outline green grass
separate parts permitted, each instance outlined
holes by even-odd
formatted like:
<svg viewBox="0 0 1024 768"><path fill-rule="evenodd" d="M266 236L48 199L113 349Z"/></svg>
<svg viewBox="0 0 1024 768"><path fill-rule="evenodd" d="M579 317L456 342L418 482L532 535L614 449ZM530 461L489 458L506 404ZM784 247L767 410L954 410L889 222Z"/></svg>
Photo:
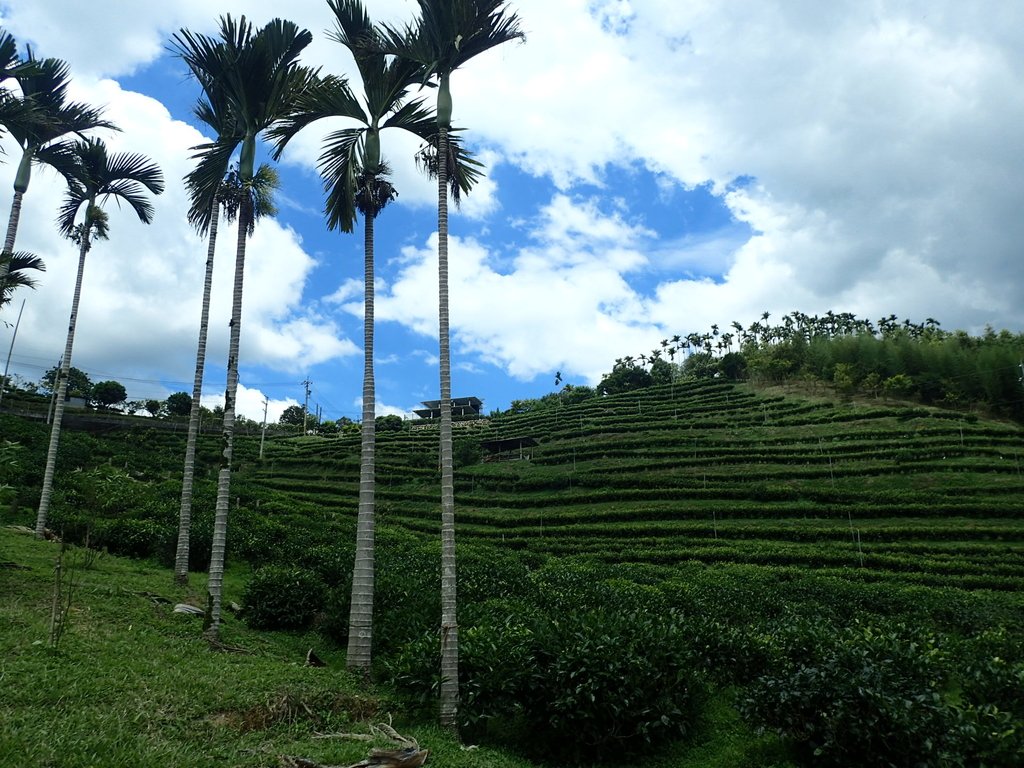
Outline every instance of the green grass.
<svg viewBox="0 0 1024 768"><path fill-rule="evenodd" d="M89 570L77 569L81 581L71 607L67 629L56 651L47 646L53 569L59 546L0 528L0 562L19 565L0 570L0 766L175 768L280 765L279 755L300 756L324 764L351 764L367 756L367 743L336 738L315 738L318 733L367 732L368 724L393 718L398 730L432 751L431 763L459 768L526 768L529 763L488 749L464 751L451 736L430 725L403 722L402 714L386 692L364 689L344 669L344 657L313 634L256 633L228 615L221 634L224 644L247 650L247 654L213 650L201 637L200 620L172 612L173 602L198 602L203 578L193 575L193 587L173 587L171 571L148 563L103 556ZM225 600L239 599L244 572L234 571L226 579ZM305 652L312 645L328 663L327 668L304 667ZM80 550L69 549L65 563L80 560Z"/></svg>

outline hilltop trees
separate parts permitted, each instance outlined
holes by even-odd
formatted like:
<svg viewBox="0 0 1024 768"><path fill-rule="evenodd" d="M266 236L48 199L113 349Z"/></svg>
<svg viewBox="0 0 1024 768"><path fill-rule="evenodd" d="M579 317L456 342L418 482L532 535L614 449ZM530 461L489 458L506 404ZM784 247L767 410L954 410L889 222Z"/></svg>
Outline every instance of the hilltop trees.
<svg viewBox="0 0 1024 768"><path fill-rule="evenodd" d="M72 146L74 166L68 192L63 203L58 221L61 233L79 246L79 260L68 331L62 363L57 379L57 394L43 483L36 523L36 534L40 539L44 536L53 486L54 474L69 373L86 257L95 239L106 239L109 231L108 216L99 204L111 198L127 204L144 223L152 221L153 207L145 193L160 194L164 187L162 172L151 160L139 154L109 154L105 145L99 140L76 141ZM76 225L79 212L83 213L82 222Z"/></svg>
<svg viewBox="0 0 1024 768"><path fill-rule="evenodd" d="M125 402L127 398L127 393L125 387L120 383L116 381L101 381L92 386L91 396L92 400L101 408L108 409Z"/></svg>

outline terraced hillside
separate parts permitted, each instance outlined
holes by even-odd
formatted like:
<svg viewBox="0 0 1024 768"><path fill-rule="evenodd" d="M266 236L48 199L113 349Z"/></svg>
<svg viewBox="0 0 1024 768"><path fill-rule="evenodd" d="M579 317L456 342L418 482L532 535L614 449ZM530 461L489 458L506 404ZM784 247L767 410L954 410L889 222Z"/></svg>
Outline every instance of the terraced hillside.
<svg viewBox="0 0 1024 768"><path fill-rule="evenodd" d="M712 381L659 387L516 415L503 415L456 430L458 537L536 553L589 555L610 562L738 564L808 568L865 581L891 581L973 589L1013 590L1024 587L1024 430L1015 425L983 420L954 412L885 404L866 405L760 394L745 386ZM335 511L355 516L358 472L358 438L302 439L269 444L265 462L247 461L244 470L249 479ZM378 512L380 519L432 537L438 533L437 433L429 429L378 434ZM479 460L485 441L529 437L538 445L524 448L522 460Z"/></svg>

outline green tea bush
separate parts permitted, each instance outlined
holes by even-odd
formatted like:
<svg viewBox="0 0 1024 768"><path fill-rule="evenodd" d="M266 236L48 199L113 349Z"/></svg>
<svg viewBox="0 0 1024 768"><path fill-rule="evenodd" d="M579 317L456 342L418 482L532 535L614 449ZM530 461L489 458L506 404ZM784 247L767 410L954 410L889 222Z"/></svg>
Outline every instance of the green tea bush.
<svg viewBox="0 0 1024 768"><path fill-rule="evenodd" d="M946 701L947 658L934 637L919 631L884 631L862 626L838 630L825 624L795 626L777 641L784 654L775 669L755 680L741 700L741 711L754 726L775 732L792 742L805 764L819 766L924 766L953 765L962 747L957 741L958 714Z"/></svg>
<svg viewBox="0 0 1024 768"><path fill-rule="evenodd" d="M326 595L324 585L312 572L301 568L275 565L268 565L256 570L245 588L243 595L243 609L246 622L252 627L258 629L299 629L309 627L319 611L323 609Z"/></svg>
<svg viewBox="0 0 1024 768"><path fill-rule="evenodd" d="M625 755L643 752L659 744L686 736L696 719L701 687L694 674L682 632L682 624L674 614L654 614L647 611L629 612L599 609L568 614L540 625L533 633L534 670L523 693L523 713L530 732L529 751L577 763L618 760Z"/></svg>
<svg viewBox="0 0 1024 768"><path fill-rule="evenodd" d="M460 685L464 695L459 715L472 738L490 737L530 756L578 764L620 760L624 755L637 754L687 734L695 720L702 689L687 651L682 622L677 615L604 608L549 614L522 601L502 599L471 606L460 620ZM428 705L436 695L438 640L436 632L428 632L411 642L385 662L390 678L414 704Z"/></svg>
<svg viewBox="0 0 1024 768"><path fill-rule="evenodd" d="M112 519L99 519L92 525L91 543L94 548L105 549L113 554L137 558L149 558L159 551L162 541L170 537L172 530L156 521L146 519L125 517Z"/></svg>

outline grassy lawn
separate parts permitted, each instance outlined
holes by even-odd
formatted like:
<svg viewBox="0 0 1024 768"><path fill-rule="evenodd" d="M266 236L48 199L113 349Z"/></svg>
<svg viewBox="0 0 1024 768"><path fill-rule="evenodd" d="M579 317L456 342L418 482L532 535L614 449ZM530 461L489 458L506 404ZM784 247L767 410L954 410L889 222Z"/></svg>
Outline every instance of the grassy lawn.
<svg viewBox="0 0 1024 768"><path fill-rule="evenodd" d="M327 765L349 765L367 756L368 743L340 738L317 738L318 734L367 733L369 723L393 721L399 731L432 751L431 764L461 767L525 768L529 763L486 749L464 750L450 735L420 723L406 723L386 693L365 689L345 671L343 655L326 647L315 634L256 633L228 615L222 634L223 644L245 650L246 654L214 650L201 637L201 620L171 611L175 602L201 603L202 577L193 575L193 587L174 587L170 571L144 562L105 556L83 570L80 550L69 549L64 563L79 563L74 575L81 580L73 598L65 633L56 651L48 646L53 573L58 546L9 529L0 532L0 591L0 766L201 768L207 766L279 766L283 755L299 756ZM239 599L242 574L234 573L226 581L226 600ZM304 665L306 650L313 646L329 666L315 669Z"/></svg>

